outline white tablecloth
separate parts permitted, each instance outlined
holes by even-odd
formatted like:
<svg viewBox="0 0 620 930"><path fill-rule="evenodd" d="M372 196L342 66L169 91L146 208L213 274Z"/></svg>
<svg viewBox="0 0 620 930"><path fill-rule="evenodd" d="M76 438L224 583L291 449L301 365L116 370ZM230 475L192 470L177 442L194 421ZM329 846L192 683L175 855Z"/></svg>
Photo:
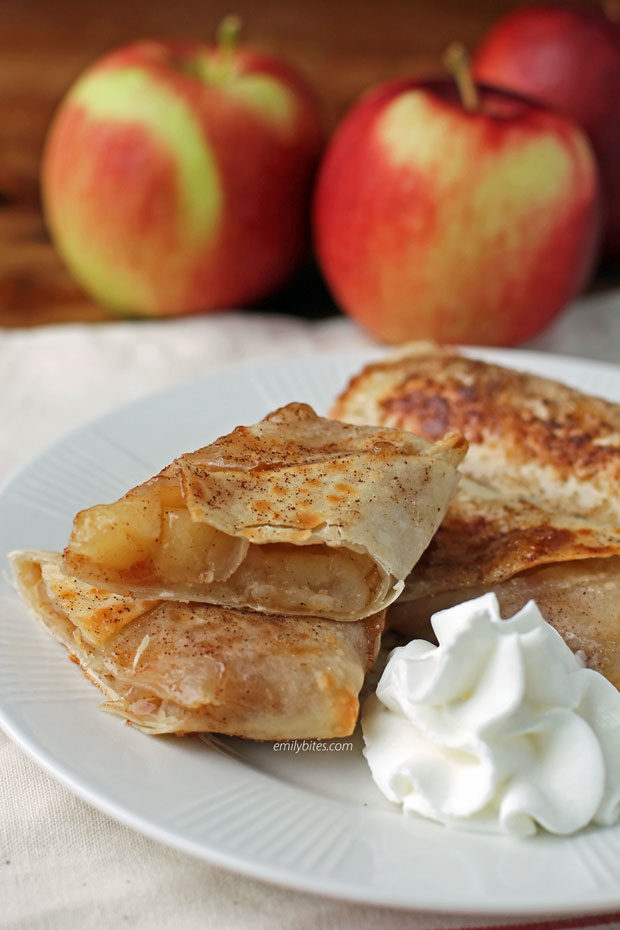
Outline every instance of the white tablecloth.
<svg viewBox="0 0 620 930"><path fill-rule="evenodd" d="M143 837L88 806L38 768L0 730L0 928L32 930L143 930L226 930L230 928L314 928L327 930L380 927L385 930L506 925L510 922L396 912L323 899L276 888L213 867ZM25 462L31 455L69 429L113 407L180 380L202 375L242 360L299 356L312 352L369 346L371 341L344 318L315 323L288 318L234 313L176 321L61 326L37 329L0 331L0 481ZM620 294L581 300L530 347L620 363ZM603 926L620 928L620 914L563 923L553 920L548 926Z"/></svg>

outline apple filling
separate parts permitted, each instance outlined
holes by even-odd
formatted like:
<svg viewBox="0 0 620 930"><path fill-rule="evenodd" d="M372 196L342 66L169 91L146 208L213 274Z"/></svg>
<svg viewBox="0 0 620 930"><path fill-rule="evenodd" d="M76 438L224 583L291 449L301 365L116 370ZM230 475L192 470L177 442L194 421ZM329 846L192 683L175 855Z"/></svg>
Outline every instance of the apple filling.
<svg viewBox="0 0 620 930"><path fill-rule="evenodd" d="M163 495L137 495L124 498L114 504L95 506L77 515L66 555L66 563L88 580L113 585L147 586L197 582L208 584L215 579L227 578L241 562L248 546L246 541L232 537L207 524L192 521L189 512L181 506L170 506Z"/></svg>
<svg viewBox="0 0 620 930"><path fill-rule="evenodd" d="M250 544L247 540L224 533L207 523L192 520L176 487L163 483L149 488L150 493L129 495L114 504L96 506L77 514L69 544L64 554L65 568L79 578L121 594L131 592L134 596L155 597L160 596L248 607L274 612L327 615L334 618L353 619L371 612L378 598L385 595L388 582L370 556L349 549L329 547L323 544L294 545L285 543Z"/></svg>
<svg viewBox="0 0 620 930"><path fill-rule="evenodd" d="M326 615L336 619L344 615L363 616L382 591L382 579L375 563L369 556L346 549L331 548L321 544L300 546L271 543L262 545L250 545L246 556L234 573L224 582L214 582L210 588L211 595L221 603L245 604L276 612Z"/></svg>

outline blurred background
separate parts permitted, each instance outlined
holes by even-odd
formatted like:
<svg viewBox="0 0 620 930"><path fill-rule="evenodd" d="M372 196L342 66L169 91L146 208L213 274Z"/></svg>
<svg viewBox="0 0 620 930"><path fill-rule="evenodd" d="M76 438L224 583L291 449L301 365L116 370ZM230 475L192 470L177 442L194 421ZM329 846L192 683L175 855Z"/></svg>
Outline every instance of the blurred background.
<svg viewBox="0 0 620 930"><path fill-rule="evenodd" d="M499 0L267 0L240 0L234 3L210 0L49 0L4 0L0 7L0 326L21 326L68 321L117 319L83 295L63 268L48 239L40 212L38 173L44 137L56 105L80 71L102 52L134 39L155 36L188 36L210 40L221 17L234 10L244 22L244 39L290 58L316 91L328 130L332 129L352 101L365 89L387 78L409 74L427 74L441 70L441 53L449 42L458 37L471 49L495 19L518 4ZM282 292L262 304L262 308L317 318L337 312L311 261ZM600 272L593 287L607 286L611 277Z"/></svg>

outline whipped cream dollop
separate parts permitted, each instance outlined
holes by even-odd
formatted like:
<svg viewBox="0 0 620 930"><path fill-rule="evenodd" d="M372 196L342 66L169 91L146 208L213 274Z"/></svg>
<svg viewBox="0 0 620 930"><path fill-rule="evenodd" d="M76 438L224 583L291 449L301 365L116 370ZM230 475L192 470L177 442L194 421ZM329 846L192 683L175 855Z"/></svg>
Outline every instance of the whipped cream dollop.
<svg viewBox="0 0 620 930"><path fill-rule="evenodd" d="M377 785L389 799L405 809L451 826L526 836L535 832L538 825L553 833L569 834L591 823L610 826L620 817L620 692L599 673L584 667L531 601L509 620L501 619L497 598L491 593L433 615L432 624L439 646L418 639L393 650L375 694L365 702L362 720L366 757Z"/></svg>

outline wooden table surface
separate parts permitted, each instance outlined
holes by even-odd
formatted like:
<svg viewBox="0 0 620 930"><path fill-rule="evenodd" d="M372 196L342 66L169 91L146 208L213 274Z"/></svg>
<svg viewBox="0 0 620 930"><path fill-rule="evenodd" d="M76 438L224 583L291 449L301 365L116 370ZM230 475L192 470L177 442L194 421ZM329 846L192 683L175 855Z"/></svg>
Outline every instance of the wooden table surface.
<svg viewBox="0 0 620 930"><path fill-rule="evenodd" d="M0 0L0 326L23 326L80 320L99 321L117 319L80 292L61 264L47 236L40 209L38 175L41 152L47 126L63 94L82 69L97 56L119 44L147 36L189 35L210 38L220 17L233 10L243 18L247 40L289 57L314 87L323 107L327 127L331 129L359 93L381 80L404 74L424 74L440 69L440 56L447 43L458 36L471 48L496 17L517 4L501 0L276 0L240 0L234 3L212 0ZM310 264L279 294L262 304L263 308L319 316L333 312L333 305L315 268Z"/></svg>

